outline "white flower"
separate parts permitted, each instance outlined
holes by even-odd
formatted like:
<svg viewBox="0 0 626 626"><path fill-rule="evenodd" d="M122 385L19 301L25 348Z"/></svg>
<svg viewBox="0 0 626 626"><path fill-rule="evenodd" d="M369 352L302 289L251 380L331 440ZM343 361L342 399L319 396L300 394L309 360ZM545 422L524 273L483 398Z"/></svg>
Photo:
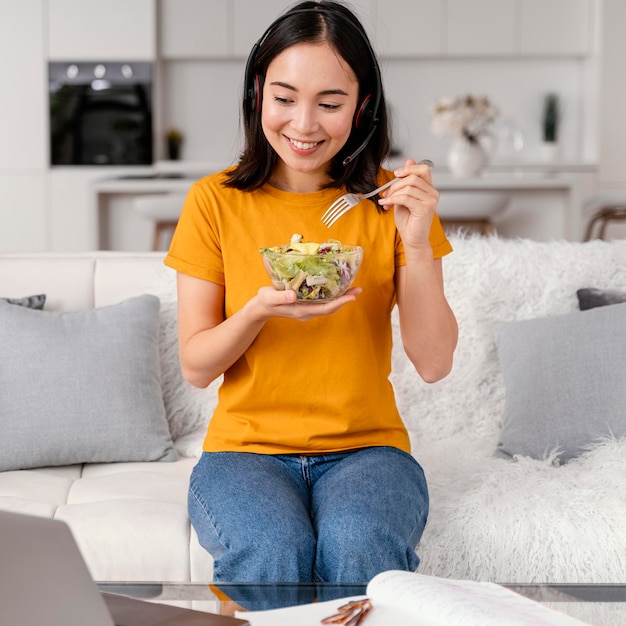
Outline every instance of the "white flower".
<svg viewBox="0 0 626 626"><path fill-rule="evenodd" d="M490 101L487 96L479 96L468 94L461 96L444 96L438 100L432 109L433 116L432 125L433 132L438 135L453 135L466 138L471 142L475 142L499 116L499 110Z"/></svg>

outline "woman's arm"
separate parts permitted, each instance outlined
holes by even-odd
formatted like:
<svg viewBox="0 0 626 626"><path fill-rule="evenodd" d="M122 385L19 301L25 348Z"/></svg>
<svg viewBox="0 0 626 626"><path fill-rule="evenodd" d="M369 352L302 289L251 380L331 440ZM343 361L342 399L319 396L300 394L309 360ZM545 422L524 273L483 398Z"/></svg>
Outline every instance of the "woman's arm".
<svg viewBox="0 0 626 626"><path fill-rule="evenodd" d="M271 287L264 287L238 311L228 318L224 315L225 289L222 285L183 274L179 272L177 278L179 353L183 376L194 386L205 387L227 370L250 346L269 318L279 316L305 321L319 315L331 314L347 303L354 300L361 289L355 288L333 302L303 305L295 303L296 295L294 291L278 291Z"/></svg>
<svg viewBox="0 0 626 626"><path fill-rule="evenodd" d="M445 297L441 259L433 259L429 235L439 195L432 185L430 170L427 165L418 165L413 161L407 161L406 165L395 172L400 180L389 189L380 204L387 208L394 207L395 221L404 245L406 265L397 269L396 276L396 289L401 333L404 349L420 375L426 382L434 382L446 376L451 369L458 336L457 321Z"/></svg>
<svg viewBox="0 0 626 626"><path fill-rule="evenodd" d="M429 244L427 249L422 252L412 252L407 258L407 265L397 269L396 286L401 335L405 351L421 377L427 382L434 382L446 376L452 368L453 353L456 347L458 332L455 316L449 306L443 291L442 264L440 259L432 259L432 249Z"/></svg>

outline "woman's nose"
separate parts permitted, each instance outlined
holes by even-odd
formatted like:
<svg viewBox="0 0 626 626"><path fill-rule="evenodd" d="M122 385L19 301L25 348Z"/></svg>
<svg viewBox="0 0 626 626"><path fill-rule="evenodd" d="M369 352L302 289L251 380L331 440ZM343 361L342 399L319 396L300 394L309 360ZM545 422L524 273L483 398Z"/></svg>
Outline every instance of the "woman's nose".
<svg viewBox="0 0 626 626"><path fill-rule="evenodd" d="M301 132L309 132L317 130L319 125L317 119L317 112L315 107L306 105L299 105L294 112L293 124L295 129Z"/></svg>

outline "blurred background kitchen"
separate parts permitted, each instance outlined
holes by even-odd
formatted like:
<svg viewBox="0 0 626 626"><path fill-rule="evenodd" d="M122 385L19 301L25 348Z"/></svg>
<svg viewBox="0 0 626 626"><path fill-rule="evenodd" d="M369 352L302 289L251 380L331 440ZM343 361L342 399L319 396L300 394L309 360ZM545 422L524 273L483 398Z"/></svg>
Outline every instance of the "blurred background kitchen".
<svg viewBox="0 0 626 626"><path fill-rule="evenodd" d="M239 115L245 63L249 50L272 20L294 2L281 0L4 0L0 4L0 135L0 252L83 251L96 249L145 250L165 247L182 198L194 179L235 162L239 149ZM621 0L354 0L349 4L360 14L379 54L393 126L392 166L408 157L435 161L434 178L442 193L440 210L449 228L468 227L509 237L584 240L596 198L626 199L626 81L621 68L626 52L626 3ZM455 137L435 130L434 106L467 96L486 97L498 114L478 140L486 162L475 171L451 169ZM605 238L626 235L626 222L609 224ZM154 228L162 220L162 233Z"/></svg>

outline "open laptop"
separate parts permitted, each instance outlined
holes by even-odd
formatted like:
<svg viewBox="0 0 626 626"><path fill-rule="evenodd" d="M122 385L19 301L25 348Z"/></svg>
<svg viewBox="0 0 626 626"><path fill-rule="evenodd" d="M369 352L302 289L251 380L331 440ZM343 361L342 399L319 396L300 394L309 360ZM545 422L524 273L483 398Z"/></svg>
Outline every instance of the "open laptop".
<svg viewBox="0 0 626 626"><path fill-rule="evenodd" d="M63 521L4 511L0 511L0 624L27 626L243 626L250 623L244 620L129 598L121 595L101 593L93 581L68 525Z"/></svg>

